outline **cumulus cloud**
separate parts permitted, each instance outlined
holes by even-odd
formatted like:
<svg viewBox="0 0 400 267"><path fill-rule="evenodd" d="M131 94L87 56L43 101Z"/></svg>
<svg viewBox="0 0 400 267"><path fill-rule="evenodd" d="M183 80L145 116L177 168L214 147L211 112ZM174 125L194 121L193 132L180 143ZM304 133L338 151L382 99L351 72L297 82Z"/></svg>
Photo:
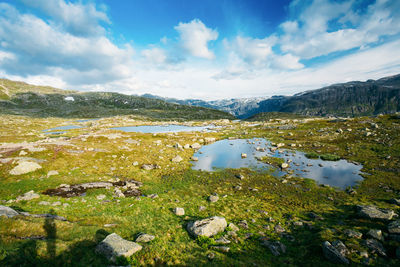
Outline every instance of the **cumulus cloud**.
<svg viewBox="0 0 400 267"><path fill-rule="evenodd" d="M218 37L218 32L215 30L206 27L202 21L195 19L188 23L184 23L180 22L175 28L178 32L180 36L180 40L182 48L188 53L193 56L201 58L209 59L213 59L215 56L213 52L209 50L208 43L217 39Z"/></svg>
<svg viewBox="0 0 400 267"><path fill-rule="evenodd" d="M238 55L246 62L252 65L260 66L265 64L268 57L273 54L272 50L272 46L276 43L276 38L273 36L268 38L260 39L255 39L247 37L243 37L237 36L233 43L233 48Z"/></svg>
<svg viewBox="0 0 400 267"><path fill-rule="evenodd" d="M63 0L21 0L26 5L39 9L52 19L52 23L56 23L57 25L62 27L68 32L74 35L83 36L101 35L105 32L104 28L99 24L102 22L107 24L111 22L104 10L98 10L94 3L86 3L88 4L66 2Z"/></svg>
<svg viewBox="0 0 400 267"><path fill-rule="evenodd" d="M165 63L167 59L166 53L163 49L156 47L152 47L154 48L145 49L141 51L141 54L145 61L145 63L151 64L160 65Z"/></svg>
<svg viewBox="0 0 400 267"><path fill-rule="evenodd" d="M296 20L287 21L281 24L281 28L286 33L280 37L280 46L282 51L291 53L303 59L309 59L330 54L331 52L343 51L364 46L369 44L378 42L381 37L393 35L400 33L400 17L397 12L400 8L400 2L396 0L378 0L374 3L368 6L365 12L355 12L354 9L358 2L353 0L342 2L338 2L327 0L314 0L310 5L300 6L304 3L300 1L293 2L291 9L301 9L301 13Z"/></svg>
<svg viewBox="0 0 400 267"><path fill-rule="evenodd" d="M13 6L6 4L0 4L0 51L14 56L1 59L0 68L6 69L10 75L19 75L25 77L32 75L53 75L61 77L69 84L90 84L108 81L125 77L131 74L130 67L133 63L132 61L133 49L128 45L121 48L113 44L109 39L104 36L93 36L87 37L74 35L59 28L35 16L28 14L20 14Z"/></svg>

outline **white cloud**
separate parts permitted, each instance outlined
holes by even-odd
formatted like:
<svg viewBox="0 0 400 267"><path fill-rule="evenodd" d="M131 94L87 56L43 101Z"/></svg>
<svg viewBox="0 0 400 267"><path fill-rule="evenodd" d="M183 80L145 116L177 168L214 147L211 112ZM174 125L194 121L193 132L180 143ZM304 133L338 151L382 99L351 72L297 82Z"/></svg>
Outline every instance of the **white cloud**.
<svg viewBox="0 0 400 267"><path fill-rule="evenodd" d="M180 33L180 40L182 48L188 53L193 56L208 59L213 59L215 56L213 52L208 49L208 43L217 39L218 37L218 31L208 28L198 19L195 19L188 23L184 23L180 22L177 26L173 27Z"/></svg>
<svg viewBox="0 0 400 267"><path fill-rule="evenodd" d="M280 47L283 52L288 52L303 59L309 59L339 51L345 51L351 49L365 46L369 44L378 42L382 36L388 36L400 33L400 17L397 11L400 9L400 1L394 0L378 0L374 3L368 6L365 14L360 12L357 13L352 10L357 1L353 0L344 2L336 2L328 0L314 0L311 5L306 5L304 9L297 19L284 22L281 27L285 33L280 39ZM301 9L302 1L296 1L291 6L292 9ZM330 27L330 24L338 25L334 28Z"/></svg>
<svg viewBox="0 0 400 267"><path fill-rule="evenodd" d="M276 38L273 36L268 38L260 39L255 39L247 37L243 37L237 36L232 45L236 53L246 62L252 65L258 66L265 65L268 58L270 56L274 53L272 51L272 47L276 42Z"/></svg>
<svg viewBox="0 0 400 267"><path fill-rule="evenodd" d="M23 3L27 5L41 10L51 18L53 23L57 23L57 26L61 26L68 32L74 35L83 36L103 35L105 31L104 29L100 24L101 22L110 23L110 21L106 13L102 10L98 10L93 3L82 4L81 2L76 3L66 2L63 0L22 0Z"/></svg>
<svg viewBox="0 0 400 267"><path fill-rule="evenodd" d="M109 39L104 36L94 36L86 37L73 35L39 18L32 15L19 13L15 8L7 4L0 4L0 49L5 53L14 55L3 59L0 63L0 68L6 69L8 73L12 75L29 76L36 75L55 76L59 77L69 84L91 84L101 82L106 82L115 79L119 79L130 75L131 73L133 50L129 45L121 48L113 44Z"/></svg>
<svg viewBox="0 0 400 267"><path fill-rule="evenodd" d="M141 50L141 54L145 61L145 64L149 64L160 65L165 63L167 59L167 57L165 52L163 49L155 47L152 48Z"/></svg>

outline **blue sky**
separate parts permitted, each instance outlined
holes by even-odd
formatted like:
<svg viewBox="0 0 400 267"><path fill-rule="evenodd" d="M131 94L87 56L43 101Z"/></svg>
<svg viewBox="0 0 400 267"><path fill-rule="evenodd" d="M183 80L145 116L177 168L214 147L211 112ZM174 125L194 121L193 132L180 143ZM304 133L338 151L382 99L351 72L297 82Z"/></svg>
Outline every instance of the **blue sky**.
<svg viewBox="0 0 400 267"><path fill-rule="evenodd" d="M31 83L85 91L115 91L127 94L137 94L150 93L167 97L213 99L253 97L266 97L274 95L288 95L311 89L315 89L332 83L379 78L388 75L400 73L400 0L283 0L279 1L259 0L204 0L200 1L188 0L83 0L79 1L57 0L0 0L0 77L25 81Z"/></svg>

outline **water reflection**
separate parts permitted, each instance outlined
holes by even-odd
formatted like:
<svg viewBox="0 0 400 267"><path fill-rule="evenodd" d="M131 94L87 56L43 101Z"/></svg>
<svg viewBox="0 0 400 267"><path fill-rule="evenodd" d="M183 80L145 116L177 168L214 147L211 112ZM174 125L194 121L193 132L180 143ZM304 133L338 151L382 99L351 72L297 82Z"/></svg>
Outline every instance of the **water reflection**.
<svg viewBox="0 0 400 267"><path fill-rule="evenodd" d="M287 162L291 161L288 170L293 171L293 175L301 177L315 179L318 183L343 188L354 185L363 179L360 175L360 171L363 165L356 165L345 160L333 161L324 161L320 159L308 159L303 152L289 150L277 151L270 151L270 142L264 139L238 139L236 140L222 140L209 145L204 146L193 156L198 157L198 161L193 163L193 169L211 171L217 168L241 168L243 167L261 169L271 169L271 165L258 161L255 157L269 156L283 158ZM280 176L286 173L277 168L272 174ZM248 154L246 159L241 157L242 153Z"/></svg>

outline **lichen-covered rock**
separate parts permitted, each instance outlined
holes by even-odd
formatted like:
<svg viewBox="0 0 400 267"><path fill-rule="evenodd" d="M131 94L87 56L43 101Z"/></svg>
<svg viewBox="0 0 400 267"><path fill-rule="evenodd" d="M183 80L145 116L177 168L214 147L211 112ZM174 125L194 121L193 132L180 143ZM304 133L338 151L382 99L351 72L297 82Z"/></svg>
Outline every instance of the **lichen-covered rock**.
<svg viewBox="0 0 400 267"><path fill-rule="evenodd" d="M219 233L224 231L227 226L227 222L226 222L225 218L216 216L208 218L201 220L191 222L187 225L187 229L189 233L193 235L195 237L200 236L204 236L208 237L213 236Z"/></svg>
<svg viewBox="0 0 400 267"><path fill-rule="evenodd" d="M109 235L102 241L97 245L96 250L97 253L102 254L112 261L115 261L117 257L128 257L141 250L142 246L134 242L126 240L122 238L115 233Z"/></svg>
<svg viewBox="0 0 400 267"><path fill-rule="evenodd" d="M173 212L178 216L183 216L185 213L184 208L177 207L173 209Z"/></svg>
<svg viewBox="0 0 400 267"><path fill-rule="evenodd" d="M391 234L400 234L400 220L395 221L391 222L388 226L388 232Z"/></svg>
<svg viewBox="0 0 400 267"><path fill-rule="evenodd" d="M286 246L280 242L278 241L271 241L265 240L263 243L263 245L270 249L271 253L275 256L279 256L282 254L286 253Z"/></svg>
<svg viewBox="0 0 400 267"><path fill-rule="evenodd" d="M0 217L3 216L5 216L9 218L13 217L19 214L18 212L13 209L6 206L4 206L0 205Z"/></svg>
<svg viewBox="0 0 400 267"><path fill-rule="evenodd" d="M386 220L390 220L396 215L394 211L393 210L383 209L379 209L376 207L371 205L369 206L363 206L359 205L361 206L357 206L358 210L358 216L370 219Z"/></svg>
<svg viewBox="0 0 400 267"><path fill-rule="evenodd" d="M378 241L374 239L367 239L366 241L365 239L365 244L373 253L377 253L382 256L386 257L387 256L386 251L382 244Z"/></svg>
<svg viewBox="0 0 400 267"><path fill-rule="evenodd" d="M32 190L28 192L27 192L24 194L20 196L19 196L16 198L17 202L20 201L27 201L41 197L40 196L40 195L36 193Z"/></svg>
<svg viewBox="0 0 400 267"><path fill-rule="evenodd" d="M174 162L178 163L182 161L184 159L180 156L178 155L171 160L173 162Z"/></svg>
<svg viewBox="0 0 400 267"><path fill-rule="evenodd" d="M155 239L155 236L153 235L142 233L136 238L136 240L134 241L139 242L146 243L151 241Z"/></svg>
<svg viewBox="0 0 400 267"><path fill-rule="evenodd" d="M330 243L331 242L326 241L322 244L323 255L324 253L325 258L334 263L343 264L349 264L349 260L335 247Z"/></svg>
<svg viewBox="0 0 400 267"><path fill-rule="evenodd" d="M21 162L9 172L12 175L20 175L32 172L42 168L38 163L29 161L23 161Z"/></svg>

